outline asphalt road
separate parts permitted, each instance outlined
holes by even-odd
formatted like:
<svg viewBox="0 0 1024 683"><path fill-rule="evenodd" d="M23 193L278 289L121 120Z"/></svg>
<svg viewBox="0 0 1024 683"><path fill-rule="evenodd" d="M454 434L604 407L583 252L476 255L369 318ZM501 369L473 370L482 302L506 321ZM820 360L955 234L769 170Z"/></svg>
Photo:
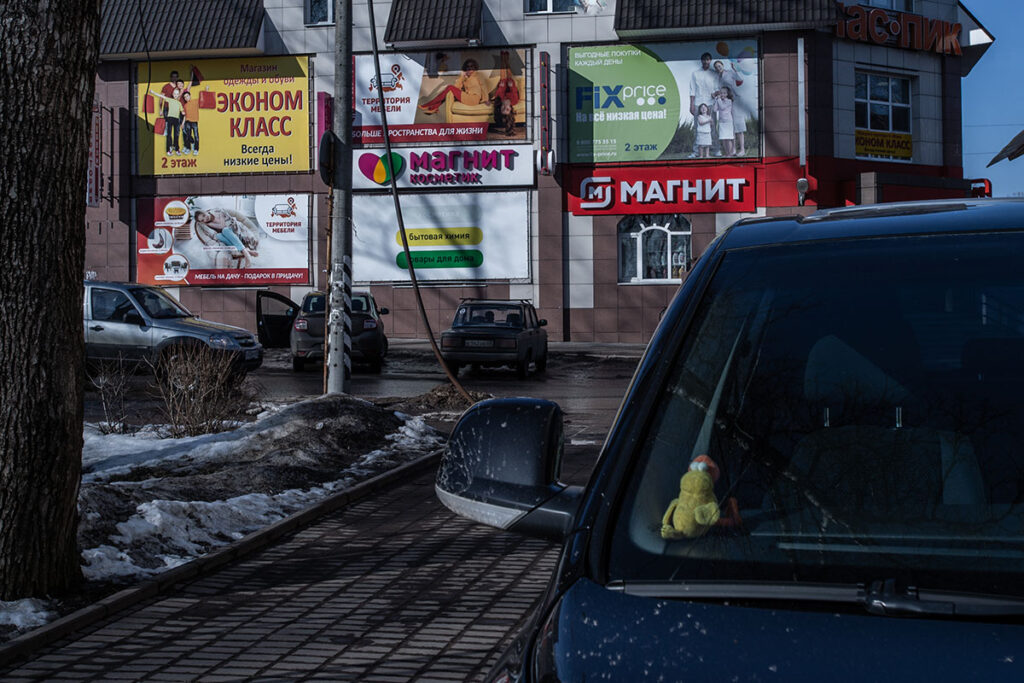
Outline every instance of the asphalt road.
<svg viewBox="0 0 1024 683"><path fill-rule="evenodd" d="M259 552L133 606L0 671L3 680L259 680L460 681L481 679L534 607L557 560L557 547L551 543L504 533L463 520L443 508L434 497L432 472L424 472L328 515ZM519 381L512 372L469 373L464 379L467 388L500 396L529 395L557 400L566 412L567 432L563 479L577 484L585 481L635 366L635 349L627 349L624 357L601 358L567 347L554 352L546 374ZM398 395L395 387L430 389L442 380L421 351L396 349L382 377L353 375L352 393L369 397ZM298 377L270 362L256 374L270 392L296 395L310 382L312 396L318 394L316 369Z"/></svg>

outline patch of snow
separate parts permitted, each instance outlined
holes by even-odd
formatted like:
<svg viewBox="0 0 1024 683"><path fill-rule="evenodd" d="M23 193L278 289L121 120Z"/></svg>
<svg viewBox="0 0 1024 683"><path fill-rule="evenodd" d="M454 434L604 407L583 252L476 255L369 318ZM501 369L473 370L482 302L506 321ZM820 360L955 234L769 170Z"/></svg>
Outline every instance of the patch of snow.
<svg viewBox="0 0 1024 683"><path fill-rule="evenodd" d="M82 552L83 572L87 580L121 582L144 579L185 563L269 525L391 467L407 462L440 448L442 437L420 417L402 416L398 430L383 437L384 446L350 458L346 465L330 471L331 482L310 481L308 488L293 488L273 493L249 492L219 500L166 500L157 496L135 506L134 513L116 524L116 532ZM158 426L140 430L133 435L103 434L95 424L83 427L83 489L106 486L134 493L137 500L162 484L161 473L172 467L177 474L205 476L225 463L237 464L240 454L279 448L282 441L290 444L307 433L327 433L331 418L308 419L309 406L301 403L266 408L253 423L245 423L231 431L186 438L159 438L164 431ZM53 604L35 598L10 602L0 602L0 627L21 631L40 626L58 617ZM80 505L83 520L117 520ZM306 444L291 455L297 461L308 455Z"/></svg>
<svg viewBox="0 0 1024 683"><path fill-rule="evenodd" d="M0 626L12 626L19 630L38 627L54 619L57 615L52 610L49 602L34 598L29 598L10 602L0 601Z"/></svg>

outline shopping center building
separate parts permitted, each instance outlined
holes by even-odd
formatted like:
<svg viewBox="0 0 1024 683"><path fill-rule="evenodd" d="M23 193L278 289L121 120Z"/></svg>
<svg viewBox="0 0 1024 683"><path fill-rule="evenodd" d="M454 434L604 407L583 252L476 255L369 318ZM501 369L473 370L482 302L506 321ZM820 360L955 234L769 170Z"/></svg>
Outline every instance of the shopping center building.
<svg viewBox="0 0 1024 683"><path fill-rule="evenodd" d="M391 185L393 173L417 277L433 333L447 326L461 297L522 298L534 302L554 341L645 342L692 264L723 229L742 217L812 212L820 207L985 194L983 180L962 178L961 83L994 39L962 3L951 0L878 0L858 6L815 0L776 3L700 0L396 0L371 6L353 0L352 269L354 281L392 311L385 319L389 337L426 337L406 267ZM271 314L308 291L328 285L331 214L341 197L322 181L318 145L334 119L335 27L331 0L182 0L143 3L111 0L104 3L88 193L86 277L162 284L199 315L256 330L258 308ZM385 162L381 98L392 145L391 174ZM371 50L376 35L380 77Z"/></svg>

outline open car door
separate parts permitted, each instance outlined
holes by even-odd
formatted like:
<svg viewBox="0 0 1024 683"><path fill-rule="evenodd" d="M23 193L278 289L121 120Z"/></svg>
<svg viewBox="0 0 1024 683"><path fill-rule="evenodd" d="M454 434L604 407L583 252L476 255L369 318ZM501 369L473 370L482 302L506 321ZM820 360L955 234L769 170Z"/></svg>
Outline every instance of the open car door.
<svg viewBox="0 0 1024 683"><path fill-rule="evenodd" d="M256 311L258 338L260 343L266 348L287 348L290 344L290 332L291 326L300 309L299 305L282 295L268 291L257 291Z"/></svg>

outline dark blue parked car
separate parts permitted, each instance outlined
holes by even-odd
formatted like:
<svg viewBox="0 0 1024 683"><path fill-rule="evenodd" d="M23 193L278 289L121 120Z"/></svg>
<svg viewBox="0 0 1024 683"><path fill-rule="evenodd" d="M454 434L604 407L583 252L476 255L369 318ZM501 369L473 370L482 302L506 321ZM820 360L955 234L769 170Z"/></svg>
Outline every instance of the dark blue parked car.
<svg viewBox="0 0 1024 683"><path fill-rule="evenodd" d="M641 363L586 489L558 483L563 421L558 405L530 398L480 402L461 417L438 474L437 494L453 511L494 526L564 541L564 551L539 611L491 676L496 680L564 681L933 680L1024 680L1024 201L962 200L824 210L806 218L748 219L733 226L707 250L671 304Z"/></svg>

